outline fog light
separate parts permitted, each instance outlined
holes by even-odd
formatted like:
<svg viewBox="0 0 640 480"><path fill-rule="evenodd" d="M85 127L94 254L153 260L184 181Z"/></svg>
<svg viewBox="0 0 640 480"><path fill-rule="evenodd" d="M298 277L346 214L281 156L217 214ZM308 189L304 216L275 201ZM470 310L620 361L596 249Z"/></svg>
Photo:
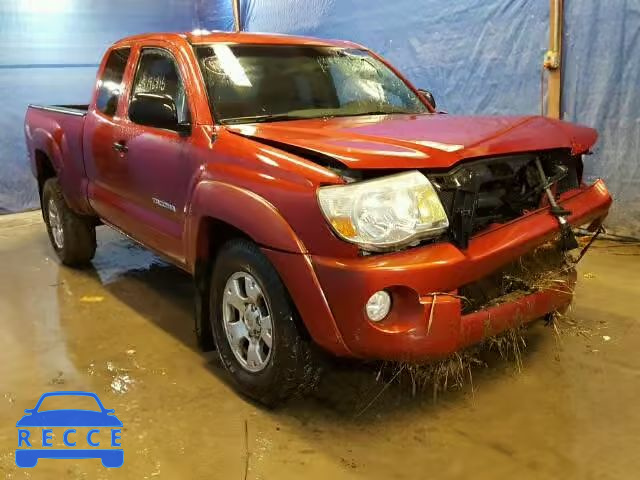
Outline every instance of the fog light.
<svg viewBox="0 0 640 480"><path fill-rule="evenodd" d="M378 322L384 319L390 311L391 305L391 296L385 291L381 290L373 294L366 303L366 313L370 320L374 322Z"/></svg>

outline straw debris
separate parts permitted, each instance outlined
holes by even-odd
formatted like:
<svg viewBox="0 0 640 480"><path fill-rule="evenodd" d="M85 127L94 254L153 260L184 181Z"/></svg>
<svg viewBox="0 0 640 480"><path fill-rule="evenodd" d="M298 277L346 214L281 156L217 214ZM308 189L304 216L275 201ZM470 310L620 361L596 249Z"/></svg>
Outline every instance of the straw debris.
<svg viewBox="0 0 640 480"><path fill-rule="evenodd" d="M385 387L394 382L410 387L413 395L431 390L435 402L440 393L452 390L459 390L469 384L473 393L473 369L487 366L486 358L490 352L497 353L502 360L512 362L516 371L521 372L523 368L522 357L526 344L523 334L523 329L519 327L507 331L497 336L488 338L482 343L473 347L459 351L444 359L426 364L419 364L407 362L385 362L381 366L377 377L378 381L385 381Z"/></svg>
<svg viewBox="0 0 640 480"><path fill-rule="evenodd" d="M487 360L491 353L496 354L504 361L512 363L515 371L519 373L523 371L523 354L527 346L524 335L524 327L516 320L517 327L507 330L496 336L489 336L480 344L458 352L445 359L425 364L418 364L410 362L382 362L377 375L377 381L384 381L384 387L363 410L361 414L393 383L410 386L412 395L431 390L434 402L440 393L455 389L459 390L469 384L473 394L473 368L488 366ZM502 304L542 290L555 290L565 293L573 293L576 265L586 250L565 252L559 248L558 241L554 240L546 243L489 277L460 289L464 314ZM558 339L568 330L588 338L594 334L566 315L554 312L546 317L547 325L553 328ZM434 293L429 317L427 331L431 329L436 298ZM586 239L579 239L582 248ZM486 332L490 332L489 324Z"/></svg>

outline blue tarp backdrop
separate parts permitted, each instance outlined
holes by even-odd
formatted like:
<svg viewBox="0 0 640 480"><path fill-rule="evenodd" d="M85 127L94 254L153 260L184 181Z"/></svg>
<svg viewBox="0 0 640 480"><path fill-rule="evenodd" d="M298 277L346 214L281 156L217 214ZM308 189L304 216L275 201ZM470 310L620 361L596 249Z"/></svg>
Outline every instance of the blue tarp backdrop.
<svg viewBox="0 0 640 480"><path fill-rule="evenodd" d="M548 43L549 2L545 0L321 0L241 0L242 29L349 39L367 45L390 60L417 85L432 90L440 107L450 112L464 114L539 114L541 105L541 62ZM0 208L14 211L36 206L36 193L27 168L22 135L22 123L26 103L63 103L86 102L102 50L116 38L133 33L155 30L186 30L202 28L229 30L234 26L230 0L121 0L106 2L75 0L0 0L0 37L3 47L0 57L0 92L5 93L5 113L0 119ZM605 177L618 202L608 224L625 233L640 234L640 172L637 155L640 137L640 0L569 0L565 2L565 19L563 99L564 118L599 128L601 136L595 155L587 158L586 177Z"/></svg>
<svg viewBox="0 0 640 480"><path fill-rule="evenodd" d="M616 202L606 224L619 232L640 237L640 0L567 0L565 4L565 66L563 82L563 119L593 126L599 131L600 137L593 156L587 158L585 172L590 179L601 177L605 179L614 196Z"/></svg>
<svg viewBox="0 0 640 480"><path fill-rule="evenodd" d="M539 114L541 104L540 81L542 57L548 46L549 0L393 0L241 0L244 29L250 31L270 31L354 40L375 50L395 64L417 85L431 90L442 108L454 114ZM565 0L563 104L564 119L581 123L597 128L601 135L594 154L586 158L585 173L587 180L604 177L617 202L606 224L621 233L640 235L640 0Z"/></svg>
<svg viewBox="0 0 640 480"><path fill-rule="evenodd" d="M43 104L88 103L97 67L106 47L121 37L137 33L159 31L189 31L200 26L200 17L212 28L226 29L233 20L230 0L214 2L201 0L0 0L0 92L3 109L0 119L0 211L19 211L38 206L36 186L28 167L24 142L23 125L26 108L29 103Z"/></svg>

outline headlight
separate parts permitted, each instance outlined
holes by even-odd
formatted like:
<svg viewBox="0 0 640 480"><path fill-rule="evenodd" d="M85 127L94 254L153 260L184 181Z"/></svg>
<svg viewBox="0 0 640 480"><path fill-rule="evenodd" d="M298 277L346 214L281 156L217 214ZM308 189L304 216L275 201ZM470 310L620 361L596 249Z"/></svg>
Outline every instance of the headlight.
<svg viewBox="0 0 640 480"><path fill-rule="evenodd" d="M448 228L448 219L437 194L429 180L417 170L352 184L321 187L318 191L318 199L322 212L334 230L341 238L359 245L364 249L378 251L410 244L416 240L438 235Z"/></svg>

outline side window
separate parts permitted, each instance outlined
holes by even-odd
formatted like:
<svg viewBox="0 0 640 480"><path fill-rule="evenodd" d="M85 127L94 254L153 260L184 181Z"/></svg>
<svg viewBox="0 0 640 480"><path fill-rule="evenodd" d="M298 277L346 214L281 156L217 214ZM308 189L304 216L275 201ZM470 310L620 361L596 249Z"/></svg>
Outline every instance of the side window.
<svg viewBox="0 0 640 480"><path fill-rule="evenodd" d="M110 53L101 77L98 82L98 92L96 102L96 108L105 115L112 116L115 114L122 89L122 81L124 73L130 53L130 48L123 48L114 50Z"/></svg>
<svg viewBox="0 0 640 480"><path fill-rule="evenodd" d="M179 74L177 66L174 59L170 53L161 49L151 48L147 48L142 50L132 90L132 98L136 95L141 93L158 95L172 99L175 104L177 117L179 123L190 122L190 114L184 84Z"/></svg>

